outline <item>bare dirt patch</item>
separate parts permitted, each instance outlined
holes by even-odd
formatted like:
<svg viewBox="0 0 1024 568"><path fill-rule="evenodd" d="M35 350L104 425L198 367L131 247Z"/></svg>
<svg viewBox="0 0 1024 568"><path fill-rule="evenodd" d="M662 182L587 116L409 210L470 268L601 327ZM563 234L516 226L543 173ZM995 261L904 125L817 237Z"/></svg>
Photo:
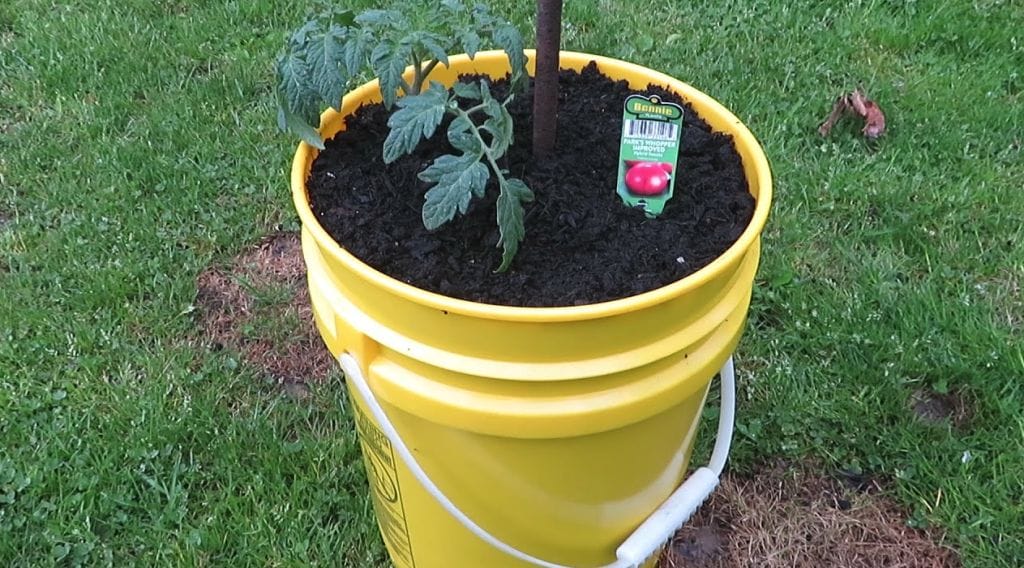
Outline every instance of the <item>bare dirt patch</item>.
<svg viewBox="0 0 1024 568"><path fill-rule="evenodd" d="M955 550L938 543L937 535L908 527L905 512L877 492L877 483L860 484L811 473L809 468L792 469L781 464L751 478L727 475L709 501L673 539L658 568L951 568L961 566Z"/></svg>
<svg viewBox="0 0 1024 568"><path fill-rule="evenodd" d="M305 271L298 234L278 233L266 237L255 246L243 252L227 266L207 269L198 276L196 307L198 324L206 341L214 348L226 348L239 352L247 365L260 370L283 387L284 392L300 400L308 395L307 383L323 380L334 366L331 356L317 335L304 278Z"/></svg>
<svg viewBox="0 0 1024 568"><path fill-rule="evenodd" d="M965 395L959 392L938 393L929 389L921 389L912 394L910 400L911 409L918 419L929 424L939 425L948 423L956 428L963 428L970 420L972 414L970 405L967 401Z"/></svg>

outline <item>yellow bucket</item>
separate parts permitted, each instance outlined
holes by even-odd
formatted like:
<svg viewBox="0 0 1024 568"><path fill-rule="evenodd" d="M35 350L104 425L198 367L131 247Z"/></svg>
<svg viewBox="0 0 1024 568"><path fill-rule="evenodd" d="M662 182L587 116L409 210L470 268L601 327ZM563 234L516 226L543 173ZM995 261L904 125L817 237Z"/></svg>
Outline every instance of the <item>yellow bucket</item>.
<svg viewBox="0 0 1024 568"><path fill-rule="evenodd" d="M657 83L679 93L716 130L733 135L756 205L752 222L736 243L714 262L682 281L630 298L576 307L528 308L489 305L455 299L415 288L374 270L337 245L321 227L310 210L305 183L317 151L304 143L297 148L291 175L294 201L302 222L302 240L315 319L326 345L336 357L350 356L351 367L366 379L372 394L423 471L468 518L506 544L553 564L583 568L604 566L616 560L615 550L677 487L686 473L694 436L711 379L731 355L743 330L759 256L759 236L767 217L771 196L770 166L756 140L737 118L710 97L671 77L635 65L592 55L562 52L561 67L580 70L593 60L612 79L626 79L635 90ZM532 566L478 538L439 504L401 459L367 402L349 383L378 523L396 568L524 568ZM452 57L450 68L437 68L430 78L450 86L460 74L481 73L501 78L510 70L504 52L481 52L472 60L465 56ZM345 96L340 113L329 110L322 117L321 133L328 139L344 128L343 117L380 98L377 82L370 82Z"/></svg>

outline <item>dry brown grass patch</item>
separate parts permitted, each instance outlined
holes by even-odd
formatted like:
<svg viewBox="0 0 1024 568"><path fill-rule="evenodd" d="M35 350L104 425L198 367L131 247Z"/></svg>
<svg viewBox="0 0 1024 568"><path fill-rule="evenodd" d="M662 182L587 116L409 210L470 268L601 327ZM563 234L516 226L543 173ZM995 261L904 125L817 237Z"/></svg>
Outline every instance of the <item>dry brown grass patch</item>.
<svg viewBox="0 0 1024 568"><path fill-rule="evenodd" d="M716 492L685 528L678 532L660 563L660 568L823 568L943 568L960 566L958 556L952 549L937 542L936 535L908 527L904 511L878 493L873 484L850 487L842 481L813 474L807 468L794 470L779 465L753 477L727 475Z"/></svg>
<svg viewBox="0 0 1024 568"><path fill-rule="evenodd" d="M298 234L278 233L267 237L223 268L209 268L198 276L196 305L199 325L205 340L215 347L225 347L239 352L247 364L262 371L269 377L286 386L285 391L298 397L306 391L300 384L324 379L334 366L332 358L317 336L304 277L305 271Z"/></svg>

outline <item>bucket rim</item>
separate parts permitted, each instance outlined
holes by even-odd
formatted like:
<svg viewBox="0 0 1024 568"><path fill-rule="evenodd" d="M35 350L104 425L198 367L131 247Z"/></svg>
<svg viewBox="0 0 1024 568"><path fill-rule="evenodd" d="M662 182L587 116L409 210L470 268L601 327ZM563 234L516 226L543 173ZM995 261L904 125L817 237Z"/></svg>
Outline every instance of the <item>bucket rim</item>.
<svg viewBox="0 0 1024 568"><path fill-rule="evenodd" d="M564 322L602 318L646 309L671 300L700 287L720 276L741 260L759 237L768 218L773 192L770 166L761 146L746 126L726 107L708 95L686 83L663 73L635 64L607 57L579 52L560 51L560 69L581 69L593 61L601 71L614 79L634 78L646 83L663 85L693 105L705 121L710 114L727 127L723 131L733 137L738 153L753 162L746 175L748 184L757 190L754 213L748 225L736 242L712 262L690 275L659 288L628 297L577 306L533 307L492 304L461 299L426 290L401 281L370 266L338 244L318 222L310 207L306 185L307 173L319 151L305 142L300 142L293 158L290 177L293 201L304 231L308 231L323 252L370 283L408 301L449 313L494 320L528 322ZM353 111L363 104L380 100L378 81L373 80L346 94L342 106ZM504 50L477 52L472 60L466 53L450 57L450 68L476 63L508 62ZM320 131L339 126L347 115L329 108L321 116ZM525 50L532 69L535 50Z"/></svg>

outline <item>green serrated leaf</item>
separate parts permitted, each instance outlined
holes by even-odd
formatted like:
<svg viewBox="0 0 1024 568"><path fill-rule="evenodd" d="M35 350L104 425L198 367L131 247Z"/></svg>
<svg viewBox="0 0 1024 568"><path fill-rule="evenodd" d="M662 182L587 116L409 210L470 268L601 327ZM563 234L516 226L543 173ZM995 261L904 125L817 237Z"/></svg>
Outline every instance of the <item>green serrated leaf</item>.
<svg viewBox="0 0 1024 568"><path fill-rule="evenodd" d="M480 139L472 131L474 126L467 115L458 115L450 124L447 133L448 140L454 148L458 149L467 154L479 156L483 154L483 148Z"/></svg>
<svg viewBox="0 0 1024 568"><path fill-rule="evenodd" d="M278 111L278 125L281 130L291 132L310 144L322 149L323 143L315 127L319 122L319 94L309 87L309 69L305 61L295 53L287 53L278 60L278 77L279 81L277 89Z"/></svg>
<svg viewBox="0 0 1024 568"><path fill-rule="evenodd" d="M397 102L399 109L388 119L389 133L383 145L383 155L385 163L391 163L399 157L412 151L422 138L428 138L433 135L437 127L441 122L447 109L448 91L438 83L431 83L430 87L418 95L404 97Z"/></svg>
<svg viewBox="0 0 1024 568"><path fill-rule="evenodd" d="M312 86L319 94L322 100L329 106L337 108L346 90L349 76L343 62L344 52L342 46L346 38L346 29L336 25L331 27L325 32L312 38L306 49L306 58Z"/></svg>
<svg viewBox="0 0 1024 568"><path fill-rule="evenodd" d="M309 36L315 33L319 26L319 22L315 18L304 23L305 24L293 32L288 41L288 47L290 51L299 51L303 49L308 40Z"/></svg>
<svg viewBox="0 0 1024 568"><path fill-rule="evenodd" d="M488 29L496 23L496 18L492 16L487 5L480 3L476 3L472 9L472 13L476 29Z"/></svg>
<svg viewBox="0 0 1024 568"><path fill-rule="evenodd" d="M470 30L466 30L459 34L459 42L470 59L473 59L480 48L481 40L480 36L474 31Z"/></svg>
<svg viewBox="0 0 1024 568"><path fill-rule="evenodd" d="M526 203L534 201L535 196L531 189L522 181L516 178L508 178L506 181L506 190L509 191L518 198L521 202Z"/></svg>
<svg viewBox="0 0 1024 568"><path fill-rule="evenodd" d="M309 144L320 149L324 148L323 142L319 134L315 128L307 122L299 117L293 114L279 97L278 114L277 119L279 128L283 131L290 132Z"/></svg>
<svg viewBox="0 0 1024 568"><path fill-rule="evenodd" d="M481 97L480 86L476 83L466 83L458 82L453 85L453 90L456 96L461 98L468 99L479 100Z"/></svg>
<svg viewBox="0 0 1024 568"><path fill-rule="evenodd" d="M462 155L458 156L447 154L441 156L436 159L425 169L418 174L418 178L429 183L438 183L443 176L451 173L461 171L469 167L474 162L479 161L479 159L470 155Z"/></svg>
<svg viewBox="0 0 1024 568"><path fill-rule="evenodd" d="M490 175L488 168L472 155L443 155L434 161L432 165L420 173L420 178L428 182L433 181L437 184L427 191L422 213L423 225L429 230L435 229L454 218L456 213L465 213L473 195L482 195Z"/></svg>
<svg viewBox="0 0 1024 568"><path fill-rule="evenodd" d="M489 117L485 122L483 128L491 134L492 140L490 145L492 156L495 160L503 156L513 142L513 119L505 105L499 103L491 98L491 102L486 105L485 110Z"/></svg>
<svg viewBox="0 0 1024 568"><path fill-rule="evenodd" d="M384 27L387 26L397 28L407 27L408 23L404 16L401 13L394 10L371 9L363 12L355 17L355 22L361 25L366 26Z"/></svg>
<svg viewBox="0 0 1024 568"><path fill-rule="evenodd" d="M432 34L423 34L419 39L419 43L425 48L432 58L438 61L447 67L449 66L449 61L446 48L440 45L439 41L441 38Z"/></svg>
<svg viewBox="0 0 1024 568"><path fill-rule="evenodd" d="M480 80L478 83L480 88L481 98L482 102L486 105L497 104L497 102L491 94L490 89L489 83L485 80Z"/></svg>
<svg viewBox="0 0 1024 568"><path fill-rule="evenodd" d="M371 66L379 80L384 106L390 110L397 97L397 91L402 82L402 75L411 54L409 47L395 44L388 41L382 41L373 50L371 54Z"/></svg>
<svg viewBox="0 0 1024 568"><path fill-rule="evenodd" d="M319 108L319 96L311 87L310 69L306 61L295 52L288 52L278 60L278 90L292 113L312 124L318 120Z"/></svg>
<svg viewBox="0 0 1024 568"><path fill-rule="evenodd" d="M524 53L524 44L523 39L517 28L509 24L502 24L495 29L492 35L494 42L505 51L509 59L512 72L511 79L514 86L520 84L521 80L526 74L526 57Z"/></svg>
<svg viewBox="0 0 1024 568"><path fill-rule="evenodd" d="M501 185L501 190L497 202L497 221L500 235L498 244L503 248L502 262L497 271L502 272L508 269L518 250L520 243L525 235L523 202L533 201L533 193L521 180L514 178L508 178Z"/></svg>
<svg viewBox="0 0 1024 568"><path fill-rule="evenodd" d="M348 40L344 43L343 50L343 58L346 70L350 78L357 75L362 69L366 62L370 52L370 38L368 33L362 30L350 32Z"/></svg>

